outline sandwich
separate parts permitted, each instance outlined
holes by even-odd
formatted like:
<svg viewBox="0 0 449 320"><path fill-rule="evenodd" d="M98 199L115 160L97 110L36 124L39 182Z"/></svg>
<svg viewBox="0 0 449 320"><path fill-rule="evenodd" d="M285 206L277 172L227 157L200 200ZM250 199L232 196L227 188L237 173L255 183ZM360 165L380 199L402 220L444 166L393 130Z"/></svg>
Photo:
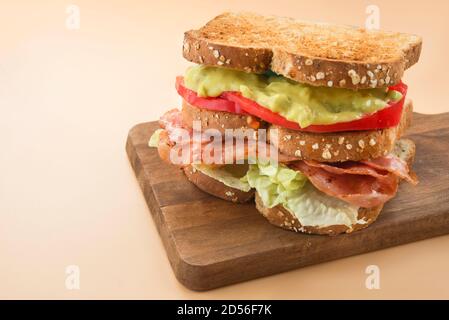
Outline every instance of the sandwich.
<svg viewBox="0 0 449 320"><path fill-rule="evenodd" d="M273 225L297 232L331 235L351 232L367 227L377 219L385 203L396 195L399 183L404 180L414 185L418 182L416 174L411 170L416 148L412 140L401 138L411 122L413 105L407 94L407 85L402 82L403 72L418 61L423 40L418 36L400 33L321 23L311 23L293 19L245 13L225 13L216 17L199 29L187 31L184 36L183 57L194 64L184 74L176 78L176 90L182 98L182 110L172 109L160 117L160 128L151 136L150 145L156 147L162 159L180 166L189 180L202 190L220 198L234 202L255 201L256 208ZM196 134L198 127L209 132ZM236 143L238 137L243 137L243 143ZM235 135L227 140L230 131Z"/></svg>

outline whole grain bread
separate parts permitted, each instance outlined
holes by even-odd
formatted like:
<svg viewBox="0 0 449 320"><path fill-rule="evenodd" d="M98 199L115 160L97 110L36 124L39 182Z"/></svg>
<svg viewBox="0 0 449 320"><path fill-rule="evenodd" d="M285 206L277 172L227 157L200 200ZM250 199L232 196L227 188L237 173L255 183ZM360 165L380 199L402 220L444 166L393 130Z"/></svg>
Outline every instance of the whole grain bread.
<svg viewBox="0 0 449 320"><path fill-rule="evenodd" d="M190 128L193 128L193 121L200 121L202 129L217 129L221 134L225 134L225 129L241 129L244 134L246 129L259 129L266 128L268 124L265 122L250 115L243 115L220 111L210 110L194 106L183 100L182 107L182 120L184 125Z"/></svg>
<svg viewBox="0 0 449 320"><path fill-rule="evenodd" d="M260 197L256 192L255 200L258 211L273 225L296 232L300 232L312 234L327 235L335 235L343 233L350 233L367 227L373 223L378 217L383 207L383 205L371 208L359 208L358 213L358 221L362 220L366 223L357 223L349 227L345 225L334 225L325 227L313 226L302 226L300 222L293 213L287 210L281 205L271 208L265 207ZM402 139L397 141L393 150L393 153L408 163L410 169L412 166L416 150L414 142L408 139Z"/></svg>
<svg viewBox="0 0 449 320"><path fill-rule="evenodd" d="M194 120L201 121L201 129L216 129L223 135L226 129L241 129L244 134L246 129L254 129L248 124L258 122L258 128L272 130L277 130L278 141L270 141L282 154L302 160L314 160L322 162L360 161L380 157L390 152L395 145L396 140L400 138L411 123L413 112L413 102L408 98L404 104L401 120L398 126L380 130L353 131L330 133L313 133L294 130L275 125L271 125L259 119L249 115L241 115L204 109L193 106L183 100L182 115L184 124L191 128Z"/></svg>
<svg viewBox="0 0 449 320"><path fill-rule="evenodd" d="M259 195L256 192L255 199L256 207L261 214L273 225L292 231L320 235L335 235L343 233L350 233L367 227L376 220L384 206L379 206L372 208L360 208L358 212L358 221L364 220L367 223L357 223L350 228L345 225L336 225L324 227L312 226L302 226L296 216L282 206L280 205L273 208L269 208L264 206Z"/></svg>
<svg viewBox="0 0 449 320"><path fill-rule="evenodd" d="M383 87L399 83L405 70L417 62L421 53L422 40L419 36L401 33L367 29L350 26L321 23L312 23L290 18L257 15L252 13L223 13L210 21L200 29L187 31L184 36L183 55L187 60L200 64L219 66L257 73L262 73L270 70L294 80L316 86L325 86L356 89Z"/></svg>
<svg viewBox="0 0 449 320"><path fill-rule="evenodd" d="M413 105L411 100L406 100L404 104L401 120L398 126L379 130L356 131L329 133L316 133L304 132L285 128L280 126L272 125L269 130L277 130L278 137L277 141L270 141L273 145L277 146L280 152L286 155L296 157L302 160L314 160L322 162L360 161L379 157L388 153L394 148L396 140L400 138L404 132L410 125L413 112Z"/></svg>
<svg viewBox="0 0 449 320"><path fill-rule="evenodd" d="M200 189L207 193L219 198L237 203L242 203L247 202L254 197L254 189L247 192L231 187L227 186L221 182L215 179L204 174L190 165L182 168L189 181L196 185Z"/></svg>

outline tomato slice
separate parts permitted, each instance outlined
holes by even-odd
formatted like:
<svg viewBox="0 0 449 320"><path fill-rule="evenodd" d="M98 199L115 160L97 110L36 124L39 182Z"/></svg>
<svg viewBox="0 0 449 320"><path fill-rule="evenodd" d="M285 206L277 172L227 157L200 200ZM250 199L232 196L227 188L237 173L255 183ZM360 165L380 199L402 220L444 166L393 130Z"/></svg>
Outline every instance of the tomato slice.
<svg viewBox="0 0 449 320"><path fill-rule="evenodd" d="M189 104L202 108L211 110L220 111L238 114L247 114L239 105L229 100L219 97L199 97L196 92L191 90L187 88L183 85L183 77L179 75L176 79L176 89L179 95L183 97Z"/></svg>
<svg viewBox="0 0 449 320"><path fill-rule="evenodd" d="M407 88L408 87L402 83L390 88L400 92L404 95L401 100L391 104L387 107L372 114L367 115L360 119L347 122L343 122L329 125L311 125L302 129L298 123L290 121L278 114L262 106L251 100L244 97L239 92L224 92L222 96L241 105L241 108L251 114L273 124L295 130L320 133L327 132L356 131L365 130L373 130L391 127L398 125L401 116Z"/></svg>
<svg viewBox="0 0 449 320"><path fill-rule="evenodd" d="M184 87L182 77L177 77L176 86L178 93L189 103L196 106L212 110L243 114L250 114L268 122L276 125L295 130L320 133L327 132L373 130L391 127L398 125L400 120L407 90L407 86L401 82L394 86L389 87L389 89L398 91L403 95L402 99L396 102L392 103L387 107L374 113L366 115L362 119L328 125L311 125L302 129L298 123L288 120L282 116L260 105L254 101L244 97L238 92L224 92L219 97L213 98L205 98L199 97L195 92Z"/></svg>

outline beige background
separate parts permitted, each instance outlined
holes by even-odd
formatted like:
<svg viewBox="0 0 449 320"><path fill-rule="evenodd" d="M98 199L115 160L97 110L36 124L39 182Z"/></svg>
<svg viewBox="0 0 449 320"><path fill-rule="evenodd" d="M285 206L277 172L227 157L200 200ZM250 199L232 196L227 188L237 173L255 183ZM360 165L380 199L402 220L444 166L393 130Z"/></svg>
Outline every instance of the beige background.
<svg viewBox="0 0 449 320"><path fill-rule="evenodd" d="M260 13L287 15L305 19L360 25L364 25L366 4L376 3L381 8L381 28L419 34L424 37L424 47L420 63L407 72L405 80L419 112L434 113L449 111L446 104L449 68L447 63L449 18L449 7L446 1L281 1L166 1L162 4L140 1L77 1L81 11L81 29L72 32L65 27L67 1L1 1L0 9L0 298L325 298L449 298L449 236L442 237L315 266L203 293L191 292L180 285L175 279L124 150L127 129L137 123L156 119L165 109L179 105L179 99L174 89L175 76L183 72L188 63L181 56L183 31L198 27L223 10L255 10ZM81 272L81 289L72 291L65 288L65 267L72 264L79 265ZM381 290L365 289L365 267L372 264L379 265L381 272Z"/></svg>

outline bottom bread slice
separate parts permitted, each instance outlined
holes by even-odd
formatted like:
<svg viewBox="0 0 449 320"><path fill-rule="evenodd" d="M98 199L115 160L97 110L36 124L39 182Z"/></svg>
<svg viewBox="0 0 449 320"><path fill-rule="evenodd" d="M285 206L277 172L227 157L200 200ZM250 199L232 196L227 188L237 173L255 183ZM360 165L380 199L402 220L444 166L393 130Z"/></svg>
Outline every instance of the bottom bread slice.
<svg viewBox="0 0 449 320"><path fill-rule="evenodd" d="M358 215L358 221L364 221L364 223L356 223L349 227L345 225L334 225L325 227L313 226L302 226L296 216L287 210L281 205L271 208L265 207L263 204L261 199L256 192L255 199L256 207L261 214L273 225L296 232L300 232L312 234L327 235L335 235L343 233L348 233L365 228L374 222L377 218L382 210L383 206L379 206L372 208L359 208Z"/></svg>
<svg viewBox="0 0 449 320"><path fill-rule="evenodd" d="M193 166L190 165L183 168L183 170L189 181L196 185L200 189L205 192L222 199L238 203L242 203L246 202L250 200L254 197L255 191L251 190L247 192L228 186L221 182L205 174L200 171L195 169Z"/></svg>
<svg viewBox="0 0 449 320"><path fill-rule="evenodd" d="M281 205L271 208L265 207L257 192L255 196L256 207L261 214L273 225L296 232L302 232L311 234L328 235L335 235L343 233L350 233L367 227L373 223L378 217L383 207L383 205L371 208L359 208L357 219L358 222L350 226L344 225L333 225L321 227L319 226L303 226L295 215ZM414 160L416 147L413 141L408 139L399 139L396 143L392 152L407 163L410 169Z"/></svg>

